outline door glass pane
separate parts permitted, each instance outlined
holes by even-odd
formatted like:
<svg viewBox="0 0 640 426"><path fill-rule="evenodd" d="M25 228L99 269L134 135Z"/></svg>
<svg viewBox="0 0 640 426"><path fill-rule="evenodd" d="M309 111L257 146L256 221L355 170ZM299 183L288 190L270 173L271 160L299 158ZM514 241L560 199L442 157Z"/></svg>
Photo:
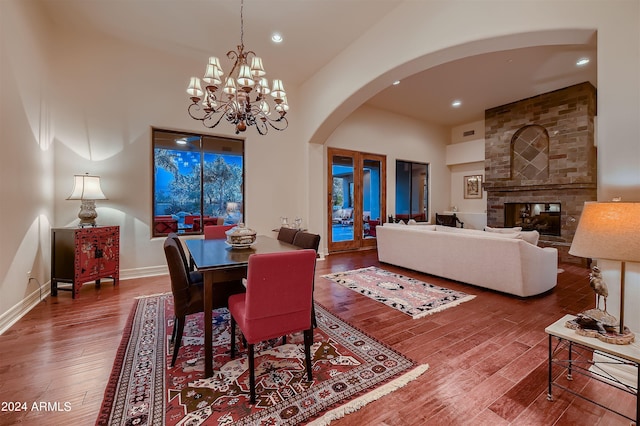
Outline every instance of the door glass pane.
<svg viewBox="0 0 640 426"><path fill-rule="evenodd" d="M381 166L381 161L375 160L365 159L363 163L363 177L362 181L363 189L362 201L363 223L363 238L376 238L376 232L375 227L383 222L381 217L382 207L382 199L381 189L382 185Z"/></svg>
<svg viewBox="0 0 640 426"><path fill-rule="evenodd" d="M354 169L353 158L344 156L332 156L332 180L333 184L332 191L332 242L349 241L354 241L354 234L353 230L354 226L353 216L354 198Z"/></svg>

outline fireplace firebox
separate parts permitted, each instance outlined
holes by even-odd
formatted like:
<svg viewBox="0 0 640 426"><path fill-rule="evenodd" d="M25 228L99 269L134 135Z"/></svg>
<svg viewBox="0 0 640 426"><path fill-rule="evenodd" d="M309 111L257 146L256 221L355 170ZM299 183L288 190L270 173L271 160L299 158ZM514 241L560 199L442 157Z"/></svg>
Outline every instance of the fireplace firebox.
<svg viewBox="0 0 640 426"><path fill-rule="evenodd" d="M504 227L522 227L523 230L528 231L536 230L542 235L561 236L561 203L557 202L547 203L531 203L520 202L516 203L504 203Z"/></svg>

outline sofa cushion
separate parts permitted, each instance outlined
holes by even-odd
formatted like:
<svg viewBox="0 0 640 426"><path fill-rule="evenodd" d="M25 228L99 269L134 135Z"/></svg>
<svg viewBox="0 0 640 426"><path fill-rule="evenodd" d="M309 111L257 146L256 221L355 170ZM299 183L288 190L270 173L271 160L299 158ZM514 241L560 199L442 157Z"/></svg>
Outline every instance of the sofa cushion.
<svg viewBox="0 0 640 426"><path fill-rule="evenodd" d="M486 226L484 230L495 235L510 235L514 234L517 236L514 238L519 238L533 245L537 245L540 235L538 231L522 231L522 227L506 228L493 228Z"/></svg>

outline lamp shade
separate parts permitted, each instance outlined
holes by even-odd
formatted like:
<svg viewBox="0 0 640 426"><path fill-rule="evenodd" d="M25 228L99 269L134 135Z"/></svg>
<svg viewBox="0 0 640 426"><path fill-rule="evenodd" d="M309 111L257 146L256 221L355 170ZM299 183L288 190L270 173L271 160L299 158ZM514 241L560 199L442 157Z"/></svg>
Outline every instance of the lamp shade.
<svg viewBox="0 0 640 426"><path fill-rule="evenodd" d="M640 203L608 202L586 202L568 254L581 257L628 262L640 262Z"/></svg>
<svg viewBox="0 0 640 426"><path fill-rule="evenodd" d="M70 200L96 200L107 199L100 187L100 176L91 176L86 174L84 175L74 175L74 185L72 193L67 199Z"/></svg>

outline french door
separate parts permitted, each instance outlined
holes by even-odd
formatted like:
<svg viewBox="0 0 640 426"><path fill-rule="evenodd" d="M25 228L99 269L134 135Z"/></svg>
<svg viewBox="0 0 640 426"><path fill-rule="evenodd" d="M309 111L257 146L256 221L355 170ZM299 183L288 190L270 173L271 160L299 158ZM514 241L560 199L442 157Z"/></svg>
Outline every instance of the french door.
<svg viewBox="0 0 640 426"><path fill-rule="evenodd" d="M328 148L328 234L328 252L359 249L365 247L376 246L376 225L382 225L386 216L386 156L334 148Z"/></svg>

